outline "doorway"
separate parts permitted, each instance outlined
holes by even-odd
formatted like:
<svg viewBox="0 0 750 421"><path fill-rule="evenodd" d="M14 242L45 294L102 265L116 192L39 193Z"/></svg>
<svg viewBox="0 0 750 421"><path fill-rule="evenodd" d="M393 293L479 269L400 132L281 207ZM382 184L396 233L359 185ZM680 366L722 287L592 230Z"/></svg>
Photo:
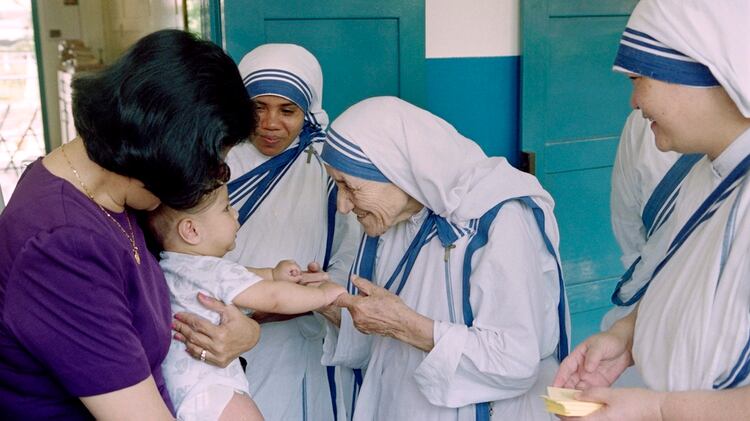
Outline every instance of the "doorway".
<svg viewBox="0 0 750 421"><path fill-rule="evenodd" d="M0 0L0 190L6 203L14 190L20 176L27 165L46 153L42 124L40 94L31 0Z"/></svg>

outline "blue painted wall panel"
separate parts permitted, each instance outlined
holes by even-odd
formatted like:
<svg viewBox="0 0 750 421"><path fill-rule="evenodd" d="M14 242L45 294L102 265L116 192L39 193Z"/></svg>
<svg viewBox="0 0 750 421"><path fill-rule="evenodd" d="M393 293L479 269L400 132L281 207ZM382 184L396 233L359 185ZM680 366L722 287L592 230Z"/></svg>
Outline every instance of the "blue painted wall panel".
<svg viewBox="0 0 750 421"><path fill-rule="evenodd" d="M453 58L426 59L427 99L428 110L451 123L462 134L478 143L489 156L505 156L511 164L517 166L520 161L518 112L519 108L519 75L520 61L518 56L507 57Z"/></svg>

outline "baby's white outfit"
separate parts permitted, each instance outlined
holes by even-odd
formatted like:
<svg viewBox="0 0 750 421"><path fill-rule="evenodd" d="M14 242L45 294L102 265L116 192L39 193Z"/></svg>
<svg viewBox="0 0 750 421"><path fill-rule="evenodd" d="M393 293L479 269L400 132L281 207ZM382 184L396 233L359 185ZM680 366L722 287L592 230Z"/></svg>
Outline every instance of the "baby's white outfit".
<svg viewBox="0 0 750 421"><path fill-rule="evenodd" d="M162 364L162 369L166 384L175 409L178 420L189 421L198 420L205 421L218 419L226 405L235 393L249 394L248 382L238 359L225 368L220 368L195 359L185 351L185 345L177 340L172 339L168 353ZM173 252L162 252L160 264L169 287L171 309L173 313L187 311L203 317L216 324L220 322L218 314L203 307L197 300L197 293L201 292L230 304L238 294L262 279L241 265L224 259L211 256L199 256Z"/></svg>

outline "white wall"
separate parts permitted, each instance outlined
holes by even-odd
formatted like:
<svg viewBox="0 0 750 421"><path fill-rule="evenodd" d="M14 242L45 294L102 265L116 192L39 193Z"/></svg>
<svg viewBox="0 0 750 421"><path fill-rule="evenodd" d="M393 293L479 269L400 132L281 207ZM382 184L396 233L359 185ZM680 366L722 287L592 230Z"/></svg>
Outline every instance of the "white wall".
<svg viewBox="0 0 750 421"><path fill-rule="evenodd" d="M520 11L519 6L520 0L425 0L426 20L426 58L515 56L520 53L519 32Z"/></svg>

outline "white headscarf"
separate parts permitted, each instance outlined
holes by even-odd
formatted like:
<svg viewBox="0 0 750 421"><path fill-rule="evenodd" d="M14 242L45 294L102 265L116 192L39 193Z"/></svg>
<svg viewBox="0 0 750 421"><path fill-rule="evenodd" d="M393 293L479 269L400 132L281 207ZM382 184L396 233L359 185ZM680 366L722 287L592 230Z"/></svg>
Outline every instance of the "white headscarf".
<svg viewBox="0 0 750 421"><path fill-rule="evenodd" d="M618 57L620 61L623 46L628 44L639 51L621 64L616 60L615 69L629 71L651 77L638 71L639 63L647 62L646 66L654 70L653 64L661 62L656 72L678 67L686 61L682 55L708 68L715 79L727 92L744 116L750 118L750 0L641 0L632 13L627 28L636 31L629 34L626 28ZM654 78L680 84L679 80L669 80L670 76L658 77ZM677 50L675 54L668 50Z"/></svg>
<svg viewBox="0 0 750 421"><path fill-rule="evenodd" d="M358 160L369 160L375 171L379 171L388 180L440 216L456 224L465 225L468 220L478 218L497 204L507 199L529 195L544 211L548 221L555 221L552 212L554 203L551 197L540 185L535 177L517 170L501 157L487 157L477 144L461 135L448 123L436 116L396 97L376 97L361 101L348 109L332 123L322 157L330 165L348 174L375 180L379 179L357 171L357 167L347 167L348 163ZM342 151L335 139L341 139L351 150ZM555 232L550 238L557 245L556 224L550 223ZM353 153L357 148L362 152L356 158ZM367 167L367 163L359 161L359 168Z"/></svg>
<svg viewBox="0 0 750 421"><path fill-rule="evenodd" d="M327 127L329 120L327 114L322 107L323 81L322 71L319 63L313 55L303 47L293 44L264 44L254 49L245 55L238 66L245 86L251 98L255 98L262 95L271 95L283 97L295 103L305 112L305 120L311 124L320 126L323 130Z"/></svg>
<svg viewBox="0 0 750 421"><path fill-rule="evenodd" d="M281 96L295 103L304 113L304 122L300 133L287 150L275 156L232 180L228 185L231 205L239 207L239 220L242 225L250 218L296 160L312 143L321 142L325 139L325 130L328 124L328 116L322 108L322 70L316 58L304 48L294 44L264 44L245 55L239 66L245 88L252 99L264 95ZM233 155L230 151L230 160Z"/></svg>

